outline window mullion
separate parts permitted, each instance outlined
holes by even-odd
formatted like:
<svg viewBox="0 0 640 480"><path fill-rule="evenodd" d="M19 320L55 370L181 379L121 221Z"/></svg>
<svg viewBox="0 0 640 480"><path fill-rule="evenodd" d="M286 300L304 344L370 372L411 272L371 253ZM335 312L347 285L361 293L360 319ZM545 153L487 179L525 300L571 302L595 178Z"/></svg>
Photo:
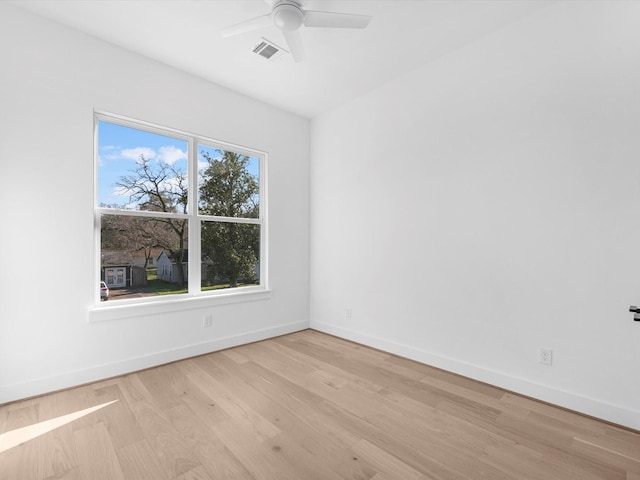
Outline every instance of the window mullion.
<svg viewBox="0 0 640 480"><path fill-rule="evenodd" d="M189 294L196 295L200 293L201 277L200 223L198 217L198 169L197 142L191 137L188 147L188 173L189 183L188 202L189 224L189 237L188 246L189 250L188 287Z"/></svg>

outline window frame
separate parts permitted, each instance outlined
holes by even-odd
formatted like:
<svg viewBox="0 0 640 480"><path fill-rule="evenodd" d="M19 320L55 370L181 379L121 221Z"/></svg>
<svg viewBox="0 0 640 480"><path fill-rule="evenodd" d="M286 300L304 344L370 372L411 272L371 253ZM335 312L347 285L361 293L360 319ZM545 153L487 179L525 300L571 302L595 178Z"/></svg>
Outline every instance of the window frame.
<svg viewBox="0 0 640 480"><path fill-rule="evenodd" d="M209 137L191 133L107 112L94 110L94 274L94 284L98 286L101 279L101 218L105 215L118 215L148 217L168 217L188 220L188 246L190 259L199 259L201 255L201 224L205 221L260 225L259 285L201 291L201 268L188 268L188 293L127 299L104 302L100 301L100 288L94 288L93 306L90 310L89 321L96 321L155 313L259 300L269 298L267 211L268 213L267 170L268 156L267 152L234 144ZM98 191L99 165L99 147L98 126L101 121L125 127L174 138L187 142L188 153L187 164L188 194L187 213L174 213L100 207ZM259 213L257 218L229 217L200 214L199 209L198 145L224 150L259 159Z"/></svg>

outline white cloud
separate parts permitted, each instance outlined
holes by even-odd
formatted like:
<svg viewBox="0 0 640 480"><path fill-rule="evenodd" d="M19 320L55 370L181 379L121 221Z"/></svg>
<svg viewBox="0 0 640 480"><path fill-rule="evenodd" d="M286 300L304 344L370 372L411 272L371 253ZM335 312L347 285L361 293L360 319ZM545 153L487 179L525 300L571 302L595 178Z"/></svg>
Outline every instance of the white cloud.
<svg viewBox="0 0 640 480"><path fill-rule="evenodd" d="M105 146L100 146L98 154L98 162L99 166L105 166L109 161L116 160L121 157L119 156L117 147L112 145Z"/></svg>
<svg viewBox="0 0 640 480"><path fill-rule="evenodd" d="M168 164L172 165L178 161L187 159L187 152L175 147L173 144L168 146L164 146L159 148L159 158Z"/></svg>
<svg viewBox="0 0 640 480"><path fill-rule="evenodd" d="M146 147L138 147L130 149L125 149L120 152L121 156L132 160L139 161L142 155L147 160L155 158L157 154L153 149Z"/></svg>

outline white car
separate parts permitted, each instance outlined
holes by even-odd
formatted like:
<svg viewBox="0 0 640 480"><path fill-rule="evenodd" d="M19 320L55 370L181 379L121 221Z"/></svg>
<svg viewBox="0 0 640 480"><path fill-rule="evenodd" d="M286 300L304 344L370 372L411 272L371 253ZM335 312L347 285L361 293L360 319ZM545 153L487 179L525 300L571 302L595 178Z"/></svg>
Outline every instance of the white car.
<svg viewBox="0 0 640 480"><path fill-rule="evenodd" d="M109 294L109 289L105 282L101 280L100 285L100 296L101 300L108 300Z"/></svg>

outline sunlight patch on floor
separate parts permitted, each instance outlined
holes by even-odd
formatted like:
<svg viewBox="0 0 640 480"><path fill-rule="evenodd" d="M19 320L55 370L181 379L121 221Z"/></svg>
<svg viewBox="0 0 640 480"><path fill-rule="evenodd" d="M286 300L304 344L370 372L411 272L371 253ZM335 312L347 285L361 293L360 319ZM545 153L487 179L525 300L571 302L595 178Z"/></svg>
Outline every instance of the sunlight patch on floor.
<svg viewBox="0 0 640 480"><path fill-rule="evenodd" d="M68 414L27 426L13 430L0 434L0 453L49 432L114 403L119 400L114 400L109 402Z"/></svg>

